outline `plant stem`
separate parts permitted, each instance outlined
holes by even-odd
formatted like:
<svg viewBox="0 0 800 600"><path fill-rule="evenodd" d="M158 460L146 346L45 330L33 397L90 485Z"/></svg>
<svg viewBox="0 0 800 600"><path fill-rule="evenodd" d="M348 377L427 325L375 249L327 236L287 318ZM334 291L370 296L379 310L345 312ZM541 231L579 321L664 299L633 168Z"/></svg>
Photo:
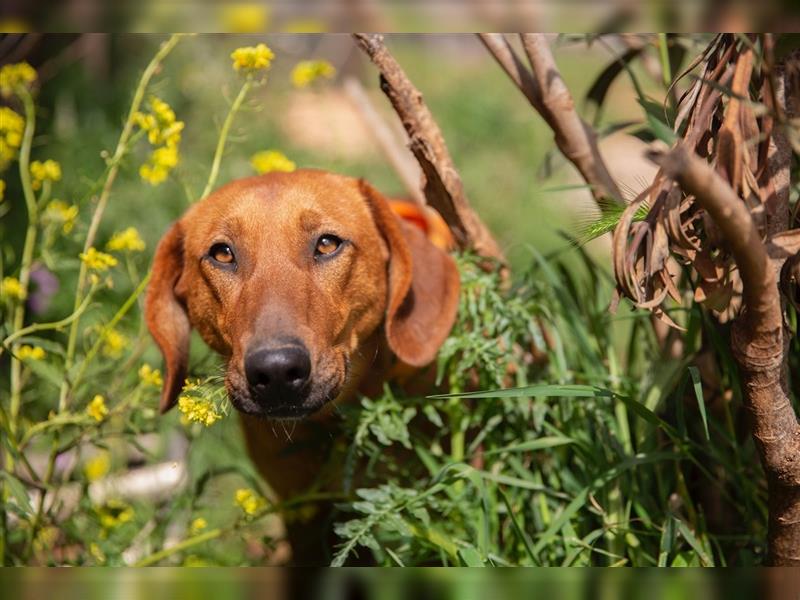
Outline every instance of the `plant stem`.
<svg viewBox="0 0 800 600"><path fill-rule="evenodd" d="M672 81L672 77L669 57L668 48L668 39L666 33L658 33L658 42L662 76L662 81L665 87L669 88Z"/></svg>
<svg viewBox="0 0 800 600"><path fill-rule="evenodd" d="M177 553L207 541L218 538L223 532L220 527L187 539L179 543L148 556L140 560L133 565L135 567L141 567L153 565L170 556Z"/></svg>
<svg viewBox="0 0 800 600"><path fill-rule="evenodd" d="M223 124L216 148L208 181L200 197L205 198L212 190L216 182L229 130L236 114L239 110L248 92L252 86L253 81L251 77L248 77L237 95Z"/></svg>
<svg viewBox="0 0 800 600"><path fill-rule="evenodd" d="M133 131L135 114L139 109L150 81L161 63L180 40L180 35L174 34L164 43L146 68L135 91L129 112L115 150L114 154L110 160L108 174L104 184L94 213L92 218L84 245L84 252L88 251L93 244L122 160L128 149L128 143ZM71 387L69 379L69 372L73 365L80 319L75 319L70 326L65 362L65 378L60 388L58 411L62 412L66 409L68 397ZM78 308L82 301L88 270L85 263L81 263L74 301L74 311Z"/></svg>
<svg viewBox="0 0 800 600"><path fill-rule="evenodd" d="M113 317L104 327L82 362L79 370L73 381L73 386L77 386L85 373L86 369L97 353L108 331L114 328L133 306L138 298L144 290L150 279L152 272L148 271L135 289Z"/></svg>
<svg viewBox="0 0 800 600"><path fill-rule="evenodd" d="M26 122L19 159L19 169L28 216L28 221L20 268L19 282L23 291L23 299L19 301L15 309L13 323L13 331L21 330L24 324L26 301L30 279L30 272L36 240L38 227L38 209L30 178L30 154L35 126L35 108L32 96L25 87L18 87L17 93L24 105ZM21 399L21 374L22 364L16 357L12 356L11 361L11 392L9 422L9 434L13 439L16 435ZM10 457L7 453L7 464ZM6 464L9 468L14 465Z"/></svg>

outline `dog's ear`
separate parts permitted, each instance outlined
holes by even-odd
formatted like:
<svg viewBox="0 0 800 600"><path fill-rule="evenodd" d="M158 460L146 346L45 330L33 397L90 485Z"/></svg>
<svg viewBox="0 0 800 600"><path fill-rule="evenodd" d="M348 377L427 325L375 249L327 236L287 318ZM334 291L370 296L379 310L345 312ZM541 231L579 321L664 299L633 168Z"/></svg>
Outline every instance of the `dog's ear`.
<svg viewBox="0 0 800 600"><path fill-rule="evenodd" d="M145 305L145 317L148 328L160 349L164 359L165 374L159 409L164 413L174 406L182 388L187 374L191 326L185 306L178 296L175 289L183 269L183 235L180 222L176 222L161 239L156 250Z"/></svg>
<svg viewBox="0 0 800 600"><path fill-rule="evenodd" d="M367 200L376 223L388 245L390 254L388 296L385 330L389 347L400 360L412 366L421 367L431 362L452 328L457 311L460 280L455 261L445 252L432 244L420 229L399 219L392 211L387 200L364 180L358 183Z"/></svg>

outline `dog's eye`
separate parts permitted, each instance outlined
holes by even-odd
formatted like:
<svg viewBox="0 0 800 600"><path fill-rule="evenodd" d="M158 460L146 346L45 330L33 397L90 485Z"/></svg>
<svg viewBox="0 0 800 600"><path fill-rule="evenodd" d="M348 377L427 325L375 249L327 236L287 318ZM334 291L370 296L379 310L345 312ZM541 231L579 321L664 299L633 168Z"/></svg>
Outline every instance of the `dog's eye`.
<svg viewBox="0 0 800 600"><path fill-rule="evenodd" d="M233 252L229 245L222 243L218 243L213 245L212 245L209 251L209 256L219 263L224 264L232 264L235 260Z"/></svg>
<svg viewBox="0 0 800 600"><path fill-rule="evenodd" d="M340 238L331 234L323 234L317 241L315 248L315 257L331 256L337 252L341 246L343 242Z"/></svg>

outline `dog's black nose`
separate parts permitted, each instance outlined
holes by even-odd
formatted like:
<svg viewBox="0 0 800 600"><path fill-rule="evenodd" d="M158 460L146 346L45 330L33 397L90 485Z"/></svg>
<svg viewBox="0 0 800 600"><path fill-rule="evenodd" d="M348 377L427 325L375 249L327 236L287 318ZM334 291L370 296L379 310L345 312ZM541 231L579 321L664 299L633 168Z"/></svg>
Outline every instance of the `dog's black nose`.
<svg viewBox="0 0 800 600"><path fill-rule="evenodd" d="M260 401L265 402L289 403L298 401L309 380L311 372L311 363L308 351L302 344L292 344L274 348L260 348L252 351L247 354L244 361L245 373L248 382Z"/></svg>

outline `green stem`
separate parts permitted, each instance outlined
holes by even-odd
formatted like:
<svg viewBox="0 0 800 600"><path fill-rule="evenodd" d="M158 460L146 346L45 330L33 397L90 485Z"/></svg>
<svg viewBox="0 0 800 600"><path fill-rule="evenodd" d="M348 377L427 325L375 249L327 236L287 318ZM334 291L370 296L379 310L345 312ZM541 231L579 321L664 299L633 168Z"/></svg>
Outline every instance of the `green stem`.
<svg viewBox="0 0 800 600"><path fill-rule="evenodd" d="M663 84L667 89L671 85L672 79L668 48L668 39L666 33L658 33L658 42Z"/></svg>
<svg viewBox="0 0 800 600"><path fill-rule="evenodd" d="M71 323L81 315L87 308L92 297L91 291L84 299L77 311L58 321L46 323L34 323L24 328L19 330L5 338L0 345L0 356L4 350L10 348L11 343L20 338L35 332L45 331L59 329Z"/></svg>
<svg viewBox="0 0 800 600"><path fill-rule="evenodd" d="M19 280L23 293L23 299L19 301L15 309L13 323L13 332L22 329L24 323L26 303L30 279L30 272L36 240L38 225L38 209L31 182L30 173L30 154L35 126L35 108L32 96L26 88L18 87L17 92L24 105L26 122L19 159L19 167L24 197L28 214L28 221L20 268ZM22 363L17 358L12 356L11 361L11 393L9 419L9 433L12 438L16 436L21 400L21 375ZM8 463L7 467L13 466ZM7 463L9 459L7 454Z"/></svg>
<svg viewBox="0 0 800 600"><path fill-rule="evenodd" d="M82 378L88 366L96 355L108 332L113 329L132 307L138 298L144 290L150 279L152 272L148 271L137 287L132 293L110 321L105 325L97 339L83 360L80 368L73 382L73 387L78 385Z"/></svg>
<svg viewBox="0 0 800 600"><path fill-rule="evenodd" d="M223 531L220 527L187 539L179 543L148 556L136 562L133 566L138 567L150 566L157 563L164 559L177 553L197 545L222 536Z"/></svg>
<svg viewBox="0 0 800 600"><path fill-rule="evenodd" d="M239 110L248 92L252 86L252 80L249 76L237 95L223 124L216 148L208 181L200 197L205 198L212 190L216 182L229 130L236 114Z"/></svg>
<svg viewBox="0 0 800 600"><path fill-rule="evenodd" d="M115 150L114 154L110 160L108 174L99 197L98 203L92 218L84 245L84 253L94 244L96 234L110 196L111 190L117 176L121 162L128 149L128 143L134 128L134 115L138 112L150 81L162 62L180 39L180 35L174 34L164 43L146 68L135 91L129 112ZM68 375L73 365L80 318L71 323L69 334L64 368L67 375L62 383L60 390L58 411L62 412L66 409L68 397L71 387ZM88 270L85 263L81 263L74 301L74 311L78 308L82 301Z"/></svg>

